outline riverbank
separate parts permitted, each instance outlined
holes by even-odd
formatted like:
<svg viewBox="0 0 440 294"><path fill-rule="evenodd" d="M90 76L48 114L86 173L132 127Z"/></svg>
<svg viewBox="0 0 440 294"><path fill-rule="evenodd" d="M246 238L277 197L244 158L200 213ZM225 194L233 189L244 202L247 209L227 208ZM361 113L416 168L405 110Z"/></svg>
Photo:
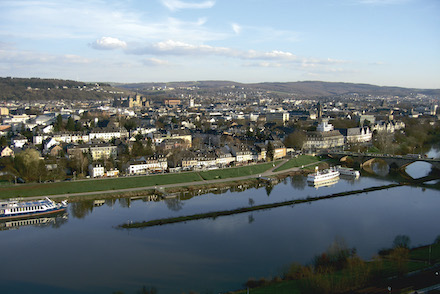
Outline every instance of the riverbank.
<svg viewBox="0 0 440 294"><path fill-rule="evenodd" d="M260 176L269 177L276 176L282 173L297 172L301 170L297 165L281 172L275 172L274 169L289 162L289 159L272 162L209 171L191 172L186 172L174 174L167 174L100 179L96 180L86 180L54 183L34 184L23 184L0 187L0 198L19 198L36 199L45 196L62 199L84 197L109 195L113 197L118 194L123 195L127 193L138 193L145 194L148 190L169 189L179 187L184 190L186 186L193 186L221 184L229 182L255 179ZM319 164L320 160L316 157L316 161L310 164Z"/></svg>
<svg viewBox="0 0 440 294"><path fill-rule="evenodd" d="M344 248L339 248L340 252L326 252L314 259L314 265L304 266L293 263L283 277L276 277L272 279L262 278L258 280L251 278L245 284L247 289L228 292L230 294L241 294L250 293L254 294L313 293L356 293L360 294L373 293L437 293L440 289L440 242L412 248L398 246L388 250L389 254L376 256L372 261L363 261L356 254L354 249ZM328 258L328 262L322 265L322 257Z"/></svg>

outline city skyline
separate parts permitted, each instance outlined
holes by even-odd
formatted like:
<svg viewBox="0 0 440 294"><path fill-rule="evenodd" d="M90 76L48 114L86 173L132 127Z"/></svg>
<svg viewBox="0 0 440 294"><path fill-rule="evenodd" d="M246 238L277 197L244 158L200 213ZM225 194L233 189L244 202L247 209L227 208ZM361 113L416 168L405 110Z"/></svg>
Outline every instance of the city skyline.
<svg viewBox="0 0 440 294"><path fill-rule="evenodd" d="M263 82L291 82L305 80L363 83L414 88L440 88L440 20L437 15L440 10L440 3L434 0L357 0L325 1L271 1L253 0L231 1L227 0L183 1L179 0L125 1L94 0L90 1L21 0L13 1L0 1L0 76L53 78L105 82L162 82L200 80L231 80L244 83Z"/></svg>

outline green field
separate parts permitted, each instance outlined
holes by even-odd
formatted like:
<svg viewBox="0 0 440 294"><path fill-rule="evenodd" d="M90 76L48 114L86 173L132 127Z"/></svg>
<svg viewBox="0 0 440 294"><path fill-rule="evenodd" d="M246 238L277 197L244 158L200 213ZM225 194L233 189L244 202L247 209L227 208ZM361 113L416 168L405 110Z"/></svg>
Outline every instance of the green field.
<svg viewBox="0 0 440 294"><path fill-rule="evenodd" d="M282 171L292 168L296 167L300 167L320 161L320 157L305 155L301 155L296 158L291 159L287 162L274 170L275 172Z"/></svg>
<svg viewBox="0 0 440 294"><path fill-rule="evenodd" d="M125 189L146 187L146 188L155 186L180 183L190 183L202 180L232 178L261 173L271 168L273 163L264 163L255 165L209 171L205 172L190 172L171 174L167 174L143 176L126 177L101 179L93 179L76 181L52 183L44 183L8 185L0 185L0 198L6 199L7 198L38 196L46 196L64 194L91 192L98 192Z"/></svg>
<svg viewBox="0 0 440 294"><path fill-rule="evenodd" d="M214 170L201 172L199 173L201 177L205 180L223 179L239 177L253 175L262 173L268 170L273 167L273 164L277 165L282 161L275 161L277 162L272 162L261 164L252 165L240 167Z"/></svg>
<svg viewBox="0 0 440 294"><path fill-rule="evenodd" d="M95 192L144 187L151 187L157 185L163 185L177 183L182 183L200 181L200 177L194 172L188 173L156 175L132 177L125 177L109 179L90 180L86 180L67 182L36 184L22 184L5 187L0 187L1 198L40 196L88 192Z"/></svg>
<svg viewBox="0 0 440 294"><path fill-rule="evenodd" d="M410 258L414 260L418 260L426 262L430 261L435 263L440 262L440 243L436 243L438 244L433 244L429 246L425 246L415 249L410 252Z"/></svg>

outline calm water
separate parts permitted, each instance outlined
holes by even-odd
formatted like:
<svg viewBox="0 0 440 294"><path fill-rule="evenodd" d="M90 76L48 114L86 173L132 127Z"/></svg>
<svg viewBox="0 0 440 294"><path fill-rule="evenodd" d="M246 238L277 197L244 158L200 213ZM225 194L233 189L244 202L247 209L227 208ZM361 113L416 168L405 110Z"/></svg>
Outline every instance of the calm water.
<svg viewBox="0 0 440 294"><path fill-rule="evenodd" d="M309 263L315 255L324 251L336 238L345 240L347 246L354 247L364 259L371 258L379 249L391 246L395 236L404 234L410 237L412 246L430 243L440 234L439 221L440 194L438 190L404 187L334 199L244 214L134 230L116 229L117 225L131 221L137 221L202 212L227 209L302 198L389 184L392 179L364 175L358 180L341 179L334 186L317 188L308 186L303 176L289 179L271 188L253 188L240 192L228 192L221 194L207 194L184 200L149 202L141 200L129 201L125 199L110 201L99 207L94 207L92 202L70 203L67 220L58 217L55 223L38 226L24 226L14 229L0 231L0 249L2 253L0 276L3 293L107 293L121 291L134 294L144 286L155 286L159 293L178 293L194 291L201 293L215 293L240 288L249 277L272 277L280 274L290 262ZM430 170L430 166L417 164L408 168L407 173L423 176Z"/></svg>

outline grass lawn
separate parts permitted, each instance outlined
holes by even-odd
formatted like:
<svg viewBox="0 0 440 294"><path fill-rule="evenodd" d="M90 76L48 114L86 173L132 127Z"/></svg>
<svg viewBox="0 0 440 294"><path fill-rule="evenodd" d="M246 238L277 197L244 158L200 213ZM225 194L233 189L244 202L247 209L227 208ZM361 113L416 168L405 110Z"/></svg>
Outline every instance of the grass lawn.
<svg viewBox="0 0 440 294"><path fill-rule="evenodd" d="M261 164L250 165L241 167L221 169L201 172L199 172L200 176L205 180L222 179L230 178L239 177L257 174L263 173L273 167L273 164L277 165L282 161L275 161L277 162L272 162Z"/></svg>
<svg viewBox="0 0 440 294"><path fill-rule="evenodd" d="M276 172L285 170L296 167L301 167L301 166L310 164L316 162L320 161L320 157L305 155L301 155L296 158L291 159L287 162L274 170Z"/></svg>
<svg viewBox="0 0 440 294"><path fill-rule="evenodd" d="M410 259L417 260L425 261L428 262L430 258L431 263L432 262L439 262L440 260L440 244L432 244L430 250L429 246L425 246L411 250L410 255Z"/></svg>
<svg viewBox="0 0 440 294"><path fill-rule="evenodd" d="M192 172L188 173L170 174L133 177L125 177L109 179L87 180L54 183L38 184L21 184L4 187L0 187L0 198L22 197L33 196L41 196L61 194L102 191L144 187L149 187L157 185L163 185L175 183L182 183L200 181L200 178L197 173Z"/></svg>
<svg viewBox="0 0 440 294"><path fill-rule="evenodd" d="M285 281L283 282L277 283L270 285L257 288L253 288L248 291L251 294L299 294L301 293L298 286L298 281ZM235 293L239 294L243 294L247 293L247 290L240 290L242 291L234 292Z"/></svg>
<svg viewBox="0 0 440 294"><path fill-rule="evenodd" d="M125 177L106 179L93 179L77 181L39 184L40 183L30 184L21 184L4 186L0 185L0 198L8 198L38 196L47 196L60 194L64 194L88 192L95 192L133 188L148 187L177 183L190 183L203 180L230 178L256 174L261 173L271 168L273 163L265 163L234 168L222 169L198 173L194 172L171 174L156 175L129 177ZM282 161L278 161L274 164L278 164Z"/></svg>

